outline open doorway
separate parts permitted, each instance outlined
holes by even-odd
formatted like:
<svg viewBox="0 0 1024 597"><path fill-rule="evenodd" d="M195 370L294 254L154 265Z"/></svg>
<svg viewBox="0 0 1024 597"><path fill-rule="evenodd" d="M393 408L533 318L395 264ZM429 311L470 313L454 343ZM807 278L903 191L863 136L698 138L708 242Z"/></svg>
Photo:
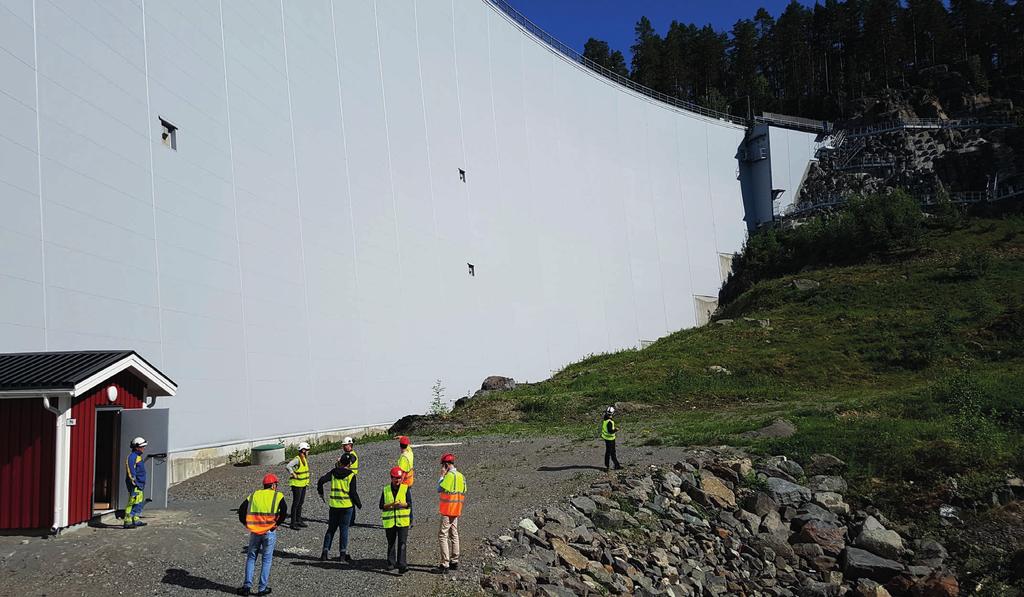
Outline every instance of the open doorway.
<svg viewBox="0 0 1024 597"><path fill-rule="evenodd" d="M118 451L120 432L120 409L97 409L96 414L96 423L93 500L93 514L116 509L117 505L118 488L116 484L118 468Z"/></svg>

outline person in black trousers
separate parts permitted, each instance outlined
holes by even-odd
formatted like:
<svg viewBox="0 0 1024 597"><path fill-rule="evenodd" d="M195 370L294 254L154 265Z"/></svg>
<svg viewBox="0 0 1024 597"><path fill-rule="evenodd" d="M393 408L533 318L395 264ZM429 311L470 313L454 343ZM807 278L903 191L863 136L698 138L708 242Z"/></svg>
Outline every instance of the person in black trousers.
<svg viewBox="0 0 1024 597"><path fill-rule="evenodd" d="M401 468L396 466L390 470L391 483L384 486L379 503L379 507L381 511L382 525L385 531L388 544L388 570L394 569L397 565L399 573L404 574L408 567L406 558L408 533L412 523L412 501L409 486L402 483L405 473Z"/></svg>
<svg viewBox="0 0 1024 597"><path fill-rule="evenodd" d="M604 468L608 471L610 463L614 462L614 468L617 470L622 468L617 460L616 449L616 434L618 429L613 418L615 411L614 406L610 406L606 409L601 426L601 436L605 443Z"/></svg>
<svg viewBox="0 0 1024 597"><path fill-rule="evenodd" d="M297 456L287 463L286 467L289 473L289 483L292 492L293 502L291 521L291 528L295 530L309 526L302 520L302 510L307 488L310 482L310 471L308 461L308 454L311 446L306 442L301 442L298 447L299 452Z"/></svg>

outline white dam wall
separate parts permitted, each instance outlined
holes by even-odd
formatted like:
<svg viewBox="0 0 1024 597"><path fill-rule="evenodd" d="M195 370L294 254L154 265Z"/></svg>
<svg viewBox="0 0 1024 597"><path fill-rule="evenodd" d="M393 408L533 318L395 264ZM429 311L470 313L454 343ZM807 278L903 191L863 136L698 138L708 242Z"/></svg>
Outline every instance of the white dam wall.
<svg viewBox="0 0 1024 597"><path fill-rule="evenodd" d="M0 351L135 349L179 384L179 394L160 403L171 408L172 451L388 421L426 408L434 380L441 378L451 399L473 389L490 373L536 381L589 354L636 346L697 322L695 297L718 295L723 258L739 250L747 232L735 158L744 128L684 112L613 84L554 52L483 0L354 0L286 2L263 0L0 0ZM174 150L163 142L161 118L177 127Z"/></svg>

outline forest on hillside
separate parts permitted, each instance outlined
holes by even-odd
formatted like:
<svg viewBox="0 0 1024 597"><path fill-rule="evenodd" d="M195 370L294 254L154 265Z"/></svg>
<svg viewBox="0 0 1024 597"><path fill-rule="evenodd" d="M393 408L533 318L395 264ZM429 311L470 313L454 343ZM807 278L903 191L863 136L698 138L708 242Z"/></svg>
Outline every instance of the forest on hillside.
<svg viewBox="0 0 1024 597"><path fill-rule="evenodd" d="M929 85L918 80L917 74L931 66L944 65L961 74L973 90L1024 104L1024 7L1020 0L860 0L820 0L811 8L793 0L776 19L762 7L750 18L738 20L729 32L673 21L662 36L648 18L642 17L635 25L632 63L627 65L622 52L609 47L607 42L592 38L584 46L584 56L600 66L653 89L705 107L745 117L763 112L777 112L822 119L841 119L855 115L858 100L889 90Z"/></svg>

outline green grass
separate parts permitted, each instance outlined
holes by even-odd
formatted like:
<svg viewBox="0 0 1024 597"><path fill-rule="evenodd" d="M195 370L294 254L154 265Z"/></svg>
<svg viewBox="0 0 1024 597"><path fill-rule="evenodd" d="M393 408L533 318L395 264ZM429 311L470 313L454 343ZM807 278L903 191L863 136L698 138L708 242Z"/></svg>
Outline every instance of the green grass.
<svg viewBox="0 0 1024 597"><path fill-rule="evenodd" d="M850 478L859 491L878 493L879 481L912 482L925 494L951 475L960 477L962 486L981 487L1007 470L1024 468L1024 352L1024 218L974 219L953 230L925 226L911 251L905 247L840 266L816 264L789 275L749 277L757 280L721 309L717 317L734 321L674 333L645 348L591 357L565 367L548 380L474 400L450 416L470 425L471 433L562 434L582 440L595 437L603 407L616 402L637 402L653 408L618 416L625 441L642 446L734 443L760 452L783 453L801 460L813 452L830 452L850 463ZM780 440L742 441L735 434L762 426L776 417L786 417L800 429L794 437ZM820 281L818 289L802 291L792 285L794 277ZM724 366L732 375L707 372L710 365ZM769 328L743 318L770 321Z"/></svg>
<svg viewBox="0 0 1024 597"><path fill-rule="evenodd" d="M342 448L342 441L325 441L310 441L310 455L336 451L340 452ZM357 453L358 451L358 446L370 443L389 440L393 438L385 432L377 432L356 437L354 445ZM291 459L298 455L298 444L290 444L286 446L285 453L287 459Z"/></svg>

